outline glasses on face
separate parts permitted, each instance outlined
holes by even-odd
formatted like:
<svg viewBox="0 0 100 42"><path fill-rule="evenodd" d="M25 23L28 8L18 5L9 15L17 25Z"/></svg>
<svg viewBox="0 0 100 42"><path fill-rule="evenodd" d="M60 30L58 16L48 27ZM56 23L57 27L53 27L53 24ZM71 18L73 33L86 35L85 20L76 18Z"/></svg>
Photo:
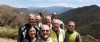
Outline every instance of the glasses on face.
<svg viewBox="0 0 100 42"><path fill-rule="evenodd" d="M42 30L42 32L46 32L44 31L49 32L49 30L48 30Z"/></svg>
<svg viewBox="0 0 100 42"><path fill-rule="evenodd" d="M70 27L76 27L73 25L67 25Z"/></svg>

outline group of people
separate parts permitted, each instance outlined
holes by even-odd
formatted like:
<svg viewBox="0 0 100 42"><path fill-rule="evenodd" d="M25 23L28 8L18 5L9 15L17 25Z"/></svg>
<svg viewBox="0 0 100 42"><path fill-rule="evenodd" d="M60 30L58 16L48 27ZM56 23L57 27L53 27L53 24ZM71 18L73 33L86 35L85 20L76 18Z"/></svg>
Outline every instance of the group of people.
<svg viewBox="0 0 100 42"><path fill-rule="evenodd" d="M28 19L28 23L27 23L21 27L19 29L18 35L19 33L18 38L18 42L82 42L82 40L80 34L76 31L75 30L75 25L76 25L74 21L69 21L68 24L67 22L65 26L64 23L60 20L58 18L58 14L57 13L53 13L52 16L45 16L43 17L40 15L29 14Z"/></svg>

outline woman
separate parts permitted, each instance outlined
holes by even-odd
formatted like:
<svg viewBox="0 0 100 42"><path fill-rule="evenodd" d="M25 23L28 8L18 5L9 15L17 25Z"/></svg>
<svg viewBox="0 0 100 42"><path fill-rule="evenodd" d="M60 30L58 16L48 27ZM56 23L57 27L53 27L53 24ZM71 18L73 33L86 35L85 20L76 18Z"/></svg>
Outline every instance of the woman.
<svg viewBox="0 0 100 42"><path fill-rule="evenodd" d="M37 36L37 29L33 26L29 26L26 32L26 36L24 41L23 39L23 42L39 42L39 40Z"/></svg>

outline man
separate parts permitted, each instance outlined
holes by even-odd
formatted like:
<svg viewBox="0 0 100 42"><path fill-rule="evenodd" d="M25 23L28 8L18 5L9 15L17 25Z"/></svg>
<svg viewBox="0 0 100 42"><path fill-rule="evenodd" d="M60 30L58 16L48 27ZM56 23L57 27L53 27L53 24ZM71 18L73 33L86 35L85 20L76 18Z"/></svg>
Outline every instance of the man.
<svg viewBox="0 0 100 42"><path fill-rule="evenodd" d="M53 12L52 17L52 21L54 19L58 19L58 14L55 12Z"/></svg>
<svg viewBox="0 0 100 42"><path fill-rule="evenodd" d="M61 29L64 29L64 25L63 21L60 20L58 18L58 14L55 12L53 12L52 17L52 21L54 19L58 19L59 20L59 21Z"/></svg>
<svg viewBox="0 0 100 42"><path fill-rule="evenodd" d="M50 29L48 25L42 25L40 29L40 34L41 36L40 41L45 42L53 42L52 39L51 37L50 39Z"/></svg>
<svg viewBox="0 0 100 42"><path fill-rule="evenodd" d="M52 21L50 16L45 16L44 19L44 24L48 25L50 29L52 28L52 24L51 21Z"/></svg>
<svg viewBox="0 0 100 42"><path fill-rule="evenodd" d="M67 25L67 30L65 34L65 41L63 42L82 42L81 38L79 33L75 31L75 25L76 25L74 21L69 21Z"/></svg>
<svg viewBox="0 0 100 42"><path fill-rule="evenodd" d="M64 42L65 34L64 30L60 28L59 20L58 19L54 19L52 23L53 23L53 27L50 33L50 37L52 38L54 42Z"/></svg>
<svg viewBox="0 0 100 42"><path fill-rule="evenodd" d="M37 29L39 31L42 24L41 20L41 16L40 15L36 15L35 17L36 21L35 22L35 26Z"/></svg>
<svg viewBox="0 0 100 42"><path fill-rule="evenodd" d="M28 27L35 24L35 15L31 14L29 14L28 19L28 23L27 23L20 28L19 27L18 35L19 33L18 37L19 35L18 39L18 42L21 42L25 39L26 35L25 35Z"/></svg>

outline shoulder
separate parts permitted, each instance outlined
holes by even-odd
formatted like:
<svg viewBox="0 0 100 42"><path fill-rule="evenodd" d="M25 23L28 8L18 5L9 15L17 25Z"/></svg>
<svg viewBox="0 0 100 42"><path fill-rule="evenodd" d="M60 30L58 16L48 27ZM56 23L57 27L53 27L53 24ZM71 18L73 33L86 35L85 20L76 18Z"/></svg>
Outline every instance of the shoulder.
<svg viewBox="0 0 100 42"><path fill-rule="evenodd" d="M77 31L76 40L78 42L82 42L82 39L79 33Z"/></svg>
<svg viewBox="0 0 100 42"><path fill-rule="evenodd" d="M21 42L29 42L29 40L27 39L25 39Z"/></svg>
<svg viewBox="0 0 100 42"><path fill-rule="evenodd" d="M51 39L53 38L49 37L50 40L53 40Z"/></svg>
<svg viewBox="0 0 100 42"><path fill-rule="evenodd" d="M26 28L24 27L29 26L29 24L27 23L19 27L22 28Z"/></svg>
<svg viewBox="0 0 100 42"><path fill-rule="evenodd" d="M36 42L41 42L42 41L40 37L37 37L36 40Z"/></svg>
<svg viewBox="0 0 100 42"><path fill-rule="evenodd" d="M77 36L79 36L81 35L76 31L75 32Z"/></svg>
<svg viewBox="0 0 100 42"><path fill-rule="evenodd" d="M65 35L65 31L62 29L60 29L60 34L61 34Z"/></svg>
<svg viewBox="0 0 100 42"><path fill-rule="evenodd" d="M59 20L60 24L63 24L63 21Z"/></svg>
<svg viewBox="0 0 100 42"><path fill-rule="evenodd" d="M60 32L66 32L64 30L60 28Z"/></svg>
<svg viewBox="0 0 100 42"><path fill-rule="evenodd" d="M53 42L52 38L50 37L49 36L49 41L52 42Z"/></svg>
<svg viewBox="0 0 100 42"><path fill-rule="evenodd" d="M81 38L80 33L79 34L76 30L76 38Z"/></svg>

